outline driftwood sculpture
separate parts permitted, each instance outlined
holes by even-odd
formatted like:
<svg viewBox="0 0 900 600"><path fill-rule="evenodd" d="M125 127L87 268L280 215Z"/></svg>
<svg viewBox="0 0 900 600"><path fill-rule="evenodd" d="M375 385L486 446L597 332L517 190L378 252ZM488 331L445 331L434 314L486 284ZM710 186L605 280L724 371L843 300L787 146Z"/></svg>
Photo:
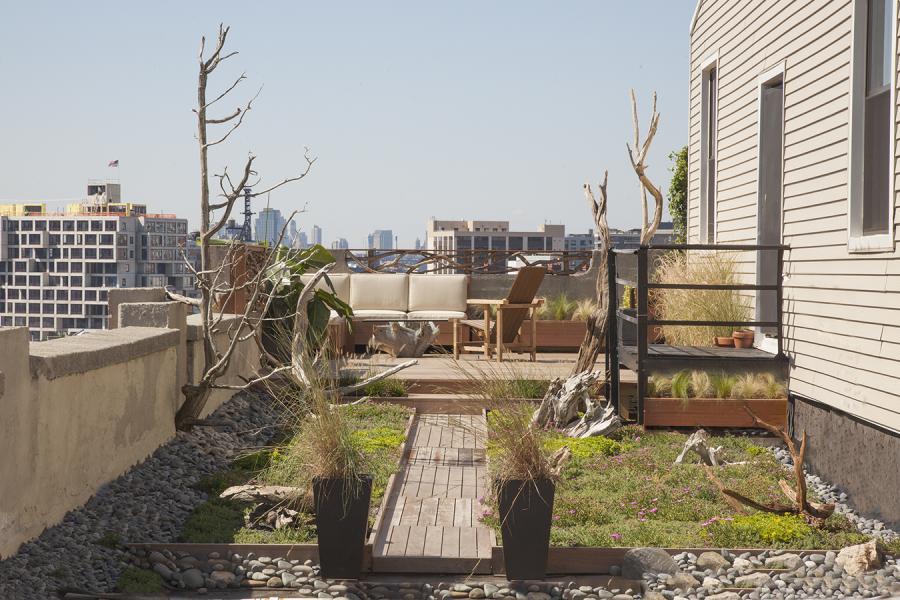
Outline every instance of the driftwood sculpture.
<svg viewBox="0 0 900 600"><path fill-rule="evenodd" d="M552 381L540 405L536 410L533 417L534 422L541 427L559 429L563 430L567 436L580 438L608 434L619 428L622 424L613 407L607 403L599 404L590 397L591 389L600 381L604 379L604 374L595 372L583 372L571 376L565 380L557 378ZM582 406L585 410L583 416L577 417Z"/></svg>
<svg viewBox="0 0 900 600"><path fill-rule="evenodd" d="M718 456L722 447L711 447L708 445L709 435L705 430L700 429L690 435L685 443L683 449L675 460L675 464L683 464L688 454L692 452L698 455L702 464L708 466L717 467L723 464Z"/></svg>
<svg viewBox="0 0 900 600"><path fill-rule="evenodd" d="M608 172L604 171L603 181L598 186L599 201L595 196L589 183L584 184L584 192L592 213L593 219L598 232L599 242L599 260L596 287L596 300L594 308L587 320L585 337L581 345L572 375L592 371L605 346L608 327L608 305L609 301L608 280L608 265L606 259L606 253L611 244L607 216L607 192Z"/></svg>
<svg viewBox="0 0 900 600"><path fill-rule="evenodd" d="M229 487L220 494L220 498L233 500L251 506L245 517L245 521L248 526L276 530L300 525L298 520L302 511L311 512L314 507L312 495L306 490L297 487L270 485L257 485L250 484Z"/></svg>
<svg viewBox="0 0 900 600"><path fill-rule="evenodd" d="M536 423L546 427L564 428L569 436L584 437L609 434L622 425L615 412L615 408L592 401L584 389L582 375L591 372L605 344L608 327L608 272L605 254L611 245L607 218L607 187L608 175L605 171L603 181L598 185L599 201L589 185L585 184L584 189L600 239L600 247L603 257L600 264L596 289L597 303L587 322L587 332L580 349L572 375L567 383L552 383L534 417ZM626 144L630 161L640 183L642 206L641 244L649 244L658 229L661 220L663 207L663 195L646 174L646 159L658 128L660 117L656 110L656 96L654 92L650 122L646 137L641 140L636 98L633 89L631 93L634 139L634 148ZM655 201L653 216L650 220L647 199L648 191ZM574 426L570 423L582 409L585 413Z"/></svg>
<svg viewBox="0 0 900 600"><path fill-rule="evenodd" d="M385 352L394 357L420 357L430 348L439 332L439 328L432 322L424 322L415 327L410 326L397 322L392 322L385 325L376 325L373 329L373 333L368 345L372 349Z"/></svg>
<svg viewBox="0 0 900 600"><path fill-rule="evenodd" d="M768 504L759 503L725 487L715 479L713 480L725 496L733 499L746 506L763 512L780 513L790 513L800 515L813 524L820 525L834 512L834 505L810 502L807 497L806 481L803 467L807 445L807 434L803 431L799 450L789 434L782 428L773 425L761 420L746 404L744 408L754 421L754 425L761 427L780 438L785 444L792 458L795 483L793 489L786 480L781 480L779 484L782 491L791 503L790 505Z"/></svg>

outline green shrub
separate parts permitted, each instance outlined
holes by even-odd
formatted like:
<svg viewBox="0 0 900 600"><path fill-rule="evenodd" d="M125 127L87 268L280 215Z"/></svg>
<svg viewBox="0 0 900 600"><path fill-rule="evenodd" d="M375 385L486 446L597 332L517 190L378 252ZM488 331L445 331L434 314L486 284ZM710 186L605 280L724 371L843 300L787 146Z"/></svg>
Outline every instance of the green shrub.
<svg viewBox="0 0 900 600"><path fill-rule="evenodd" d="M191 514L185 523L180 536L180 541L195 543L234 543L234 534L244 526L244 517L243 508L235 502L216 497L212 497L206 502L198 506Z"/></svg>
<svg viewBox="0 0 900 600"><path fill-rule="evenodd" d="M548 312L553 320L570 320L572 316L577 308L577 301L571 299L564 292L547 300L547 306Z"/></svg>
<svg viewBox="0 0 900 600"><path fill-rule="evenodd" d="M602 436L597 436L586 438L570 438L560 435L555 437L551 437L547 442L549 448L554 452L564 446L568 446L572 455L572 459L578 460L590 458L596 456L613 456L618 454L622 451L623 447L621 443Z"/></svg>
<svg viewBox="0 0 900 600"><path fill-rule="evenodd" d="M369 384L362 388L358 393L363 396L380 397L408 397L408 388L406 382L400 379L389 377Z"/></svg>
<svg viewBox="0 0 900 600"><path fill-rule="evenodd" d="M119 592L132 594L145 593L155 593L164 591L164 582L161 576L153 571L129 566L123 571L118 580L116 586Z"/></svg>
<svg viewBox="0 0 900 600"><path fill-rule="evenodd" d="M712 538L714 545L718 547L746 547L748 543L752 545L768 546L795 543L813 534L813 528L799 516L790 514L780 515L768 513L755 513L751 515L741 515L733 517L732 520L717 520L710 522L707 526L707 530Z"/></svg>
<svg viewBox="0 0 900 600"><path fill-rule="evenodd" d="M107 548L114 549L118 548L120 544L120 537L118 533L111 531L106 531L103 536L96 540L96 544L103 546Z"/></svg>
<svg viewBox="0 0 900 600"><path fill-rule="evenodd" d="M404 434L390 427L378 427L371 429L356 430L352 434L358 444L361 451L366 454L374 452L378 450L393 449L399 447L405 439Z"/></svg>

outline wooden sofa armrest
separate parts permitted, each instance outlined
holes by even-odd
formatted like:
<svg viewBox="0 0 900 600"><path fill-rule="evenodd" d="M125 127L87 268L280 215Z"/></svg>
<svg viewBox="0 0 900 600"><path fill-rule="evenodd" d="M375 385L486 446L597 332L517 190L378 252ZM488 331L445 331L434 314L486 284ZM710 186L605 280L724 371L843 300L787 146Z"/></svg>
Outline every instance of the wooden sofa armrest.
<svg viewBox="0 0 900 600"><path fill-rule="evenodd" d="M467 305L501 305L506 304L506 299L467 299Z"/></svg>

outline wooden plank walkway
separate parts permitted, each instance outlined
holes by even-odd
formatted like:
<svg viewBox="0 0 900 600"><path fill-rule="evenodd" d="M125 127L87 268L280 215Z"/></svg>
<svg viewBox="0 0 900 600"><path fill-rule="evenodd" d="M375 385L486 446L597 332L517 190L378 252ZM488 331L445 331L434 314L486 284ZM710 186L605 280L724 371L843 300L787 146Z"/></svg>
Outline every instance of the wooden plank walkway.
<svg viewBox="0 0 900 600"><path fill-rule="evenodd" d="M479 500L486 492L485 438L486 426L484 415L440 414L425 414L417 416L408 441L409 454L397 475L375 535L373 550L373 569L380 572L430 572L453 573L490 572L491 548L497 544L493 530L480 524L477 515L483 510Z"/></svg>

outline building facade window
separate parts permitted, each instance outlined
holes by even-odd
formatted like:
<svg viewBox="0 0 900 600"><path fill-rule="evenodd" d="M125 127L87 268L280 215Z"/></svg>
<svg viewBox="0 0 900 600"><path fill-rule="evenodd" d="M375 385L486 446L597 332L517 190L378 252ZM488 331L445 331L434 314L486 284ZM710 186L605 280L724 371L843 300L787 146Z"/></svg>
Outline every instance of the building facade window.
<svg viewBox="0 0 900 600"><path fill-rule="evenodd" d="M893 250L894 161L894 120L895 86L893 81L897 15L896 3L889 0L856 0L854 5L851 108L849 208L849 250L859 252Z"/></svg>
<svg viewBox="0 0 900 600"><path fill-rule="evenodd" d="M701 103L700 194L700 232L701 240L706 243L715 243L716 235L716 181L717 167L716 163L717 141L718 74L718 59L714 57L705 62L701 70L702 80Z"/></svg>

